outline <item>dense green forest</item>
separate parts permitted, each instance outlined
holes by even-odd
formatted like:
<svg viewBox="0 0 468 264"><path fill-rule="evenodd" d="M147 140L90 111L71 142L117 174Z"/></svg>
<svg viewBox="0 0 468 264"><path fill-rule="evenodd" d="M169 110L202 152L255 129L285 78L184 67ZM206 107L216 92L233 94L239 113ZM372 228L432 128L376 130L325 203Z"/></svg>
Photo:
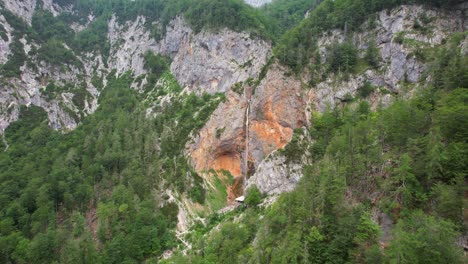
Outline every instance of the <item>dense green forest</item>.
<svg viewBox="0 0 468 264"><path fill-rule="evenodd" d="M460 235L466 233L463 211L466 206L468 163L468 58L459 55L466 32L453 34L439 46L419 50L415 56L427 64L426 76L432 76L417 85L402 81L402 90L415 89L412 95L393 93L393 104L372 111L368 99L375 91L391 93L366 81L354 97L348 93L341 104L310 116L311 125L295 130L292 142L279 152L292 162L307 156L302 178L293 192L281 194L271 206L259 205L268 199L255 186L247 191L245 204L226 214L201 215L182 238L193 246L187 249L176 235L179 207L172 195L183 195L201 207L209 207L212 199L218 199L216 209L224 207L225 193L213 198L203 180L191 166L184 151L191 134L202 128L218 105L225 101L225 94L195 94L184 91L170 71L171 58L148 52L143 57L146 76L134 76L129 72L117 76L115 70L108 73L104 80L96 76L91 80L100 92L98 109L88 116L64 109L81 124L74 130L63 133L49 128L47 113L39 107L21 107L20 118L6 129L0 157L0 263L412 263L467 263L462 249L455 244ZM330 45L326 51L326 63L311 65L311 59L318 60L316 40L323 31L338 28L353 32L376 12L403 4L417 3L440 8L451 8L461 0L276 0L260 8L254 8L239 0L54 0L62 6L74 4L76 10L55 16L47 11L35 11L31 26L0 5L0 12L14 29L9 60L0 67L1 76L7 78L20 76L22 65L34 63L31 58L60 67L84 67L77 56L90 52L109 57L108 22L114 13L121 23L141 15L147 18L146 26L156 39L162 39L169 21L182 14L194 31L229 29L249 32L252 37L271 41L274 47L273 56L256 83L260 83L271 63L280 62L298 76L306 70L313 78L302 86L308 90L331 74L346 78L365 69L379 69L379 51L375 42L371 42L362 57L351 40ZM51 82L45 84L41 95L50 100L65 91L74 93L73 102L82 109L87 96L86 83L60 86ZM77 33L70 29L71 22L85 23L89 14L96 16L87 28ZM24 50L22 37L37 43L27 55ZM375 222L378 217L387 217L392 224L383 228ZM144 77L146 82L141 91L130 89L132 83L141 83ZM174 255L165 261L160 259L165 250L174 250ZM8 38L4 30L0 28L0 38ZM408 41L402 36L395 41Z"/></svg>
<svg viewBox="0 0 468 264"><path fill-rule="evenodd" d="M177 94L182 90L167 72L164 77L168 86L163 88L149 82L146 94L140 95L128 88L134 79L128 74L115 78L108 76L109 83L101 96L99 109L85 120L79 128L68 134L62 134L49 128L45 112L38 107L22 108L20 120L8 127L5 133L6 141L10 143L8 150L0 153L0 259L2 263L52 263L56 261L63 263L131 263L158 256L166 249L172 248L177 243L173 231L176 223L178 207L173 202L167 202L166 188L171 188L181 193L186 192L195 202L204 203L205 195L199 176L189 166L181 151L191 131L202 126L224 96L206 96L198 97L192 94L176 96L171 103L159 110L160 114L152 120L145 116L145 98L156 95L161 96L170 93ZM89 225L99 226L93 233L88 229ZM149 60L148 67L155 67L153 60Z"/></svg>

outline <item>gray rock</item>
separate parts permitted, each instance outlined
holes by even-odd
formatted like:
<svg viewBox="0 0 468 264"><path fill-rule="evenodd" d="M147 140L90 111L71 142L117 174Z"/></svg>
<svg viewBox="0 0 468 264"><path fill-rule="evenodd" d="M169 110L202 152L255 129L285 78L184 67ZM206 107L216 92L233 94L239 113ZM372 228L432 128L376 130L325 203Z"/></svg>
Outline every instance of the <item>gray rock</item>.
<svg viewBox="0 0 468 264"><path fill-rule="evenodd" d="M12 34L13 30L13 28L8 24L3 15L0 15L0 25L5 29L5 33L8 39L4 40L1 36L0 39L0 65L6 63L8 59L8 57L11 53L10 45L12 42L13 38Z"/></svg>
<svg viewBox="0 0 468 264"><path fill-rule="evenodd" d="M272 2L272 0L245 0L246 3L250 5L255 7L259 7L268 3Z"/></svg>
<svg viewBox="0 0 468 264"><path fill-rule="evenodd" d="M257 39L251 39L247 33L240 33L225 29L217 33L206 32L206 31L196 34L188 28L182 18L176 18L168 27L166 38L160 42L158 52L173 56L173 61L171 65L171 70L179 82L183 87L200 94L204 92L210 93L223 92L227 92L235 83L242 82L248 79L257 77L270 54L271 46L264 41Z"/></svg>
<svg viewBox="0 0 468 264"><path fill-rule="evenodd" d="M298 164L288 164L285 157L277 152L274 152L261 162L255 174L248 179L247 189L254 185L256 185L261 192L269 195L278 194L294 190L295 187L302 176L302 165Z"/></svg>

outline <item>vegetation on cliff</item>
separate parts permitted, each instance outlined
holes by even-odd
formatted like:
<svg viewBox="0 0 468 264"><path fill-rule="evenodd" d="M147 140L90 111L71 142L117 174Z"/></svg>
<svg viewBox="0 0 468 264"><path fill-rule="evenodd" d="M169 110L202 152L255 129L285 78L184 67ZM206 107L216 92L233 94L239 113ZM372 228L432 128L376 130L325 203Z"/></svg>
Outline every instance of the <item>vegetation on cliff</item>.
<svg viewBox="0 0 468 264"><path fill-rule="evenodd" d="M100 90L99 109L84 118L76 130L63 133L50 129L46 113L38 107L21 107L19 120L11 124L4 132L5 150L0 151L0 263L447 263L463 263L467 260L455 242L466 229L463 212L468 168L468 91L467 58L459 55L466 33L455 33L441 45L418 51L413 55L427 64L427 76L409 97L396 94L393 104L373 110L367 100L377 88L366 81L355 96L346 95L341 104L310 116L310 125L297 130L293 139L281 152L287 162L300 161L305 153L309 159L303 166L303 177L294 191L280 195L272 205L255 185L246 191L245 205L225 214L215 213L195 222L185 236L177 237L176 231L181 196L201 205L211 203L211 208L221 209L227 192L221 181L205 182L189 164L185 152L187 142L207 121L212 113L225 98L224 94L194 94L182 89L170 71L171 58L148 52L143 55L145 75L137 77L128 72L117 75L115 69L103 79L93 78L92 82ZM278 0L260 9L252 8L240 0L77 0L59 0L59 5L75 4L75 12L53 16L49 11L36 11L30 26L4 8L0 11L13 29L10 59L0 69L2 77L12 78L21 74L21 67L33 59L57 66L65 64L81 68L80 53L94 52L109 57L108 22L114 13L121 24L145 15L151 35L161 39L169 22L178 15L182 15L194 31L232 29L270 40L276 45L271 63L278 61L299 75L306 68L313 77L311 83L342 74L351 75L362 66L379 69L379 51L375 42L370 42L363 57L350 40L329 46L326 52L327 61L320 70L308 68L312 59L319 60L316 40L323 31L339 28L351 32L378 11L404 4L418 3L444 8L460 4L459 0L322 0ZM83 110L87 98L86 83L72 86L47 83L43 94L49 102L64 91L74 94L71 100ZM83 31L76 33L69 28L72 22L86 23L88 14L95 18ZM32 39L38 46L25 53L22 37ZM165 261L160 258L166 250L173 250L173 256ZM258 80L248 80L258 85L268 69L267 65ZM412 89L417 85L401 82L402 89ZM183 248L179 238L192 244L193 248ZM403 44L408 41L402 34L395 39ZM131 89L132 84L143 84L138 91ZM221 138L224 127L216 131L216 138ZM5 40L5 29L0 28L0 36ZM236 97L244 91L238 85Z"/></svg>
<svg viewBox="0 0 468 264"><path fill-rule="evenodd" d="M165 250L173 247L177 242L173 231L177 222L178 206L169 200L164 190L168 188L184 193L201 204L205 200L200 178L187 163L182 151L190 132L203 124L220 101L219 96L179 95L159 113L157 117L148 119L145 115L143 99L149 92L140 95L129 88L134 79L127 74L116 78L110 76L109 82L100 98L100 108L92 115L86 118L81 126L66 135L48 128L45 112L37 107L22 108L20 120L9 126L5 133L6 141L10 143L8 150L0 152L0 259L2 263L116 263L141 261L159 256ZM166 89L176 92L181 90L176 83Z"/></svg>

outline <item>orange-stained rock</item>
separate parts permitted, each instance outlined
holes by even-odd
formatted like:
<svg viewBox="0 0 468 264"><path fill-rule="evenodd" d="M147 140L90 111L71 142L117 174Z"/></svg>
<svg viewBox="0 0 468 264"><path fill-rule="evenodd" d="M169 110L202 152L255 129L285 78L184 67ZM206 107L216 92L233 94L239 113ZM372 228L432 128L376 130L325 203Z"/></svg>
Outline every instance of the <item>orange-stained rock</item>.
<svg viewBox="0 0 468 264"><path fill-rule="evenodd" d="M240 176L241 174L241 160L240 155L231 153L227 153L216 157L215 158L213 162L212 168L218 171L222 170L226 170L230 172L233 176Z"/></svg>
<svg viewBox="0 0 468 264"><path fill-rule="evenodd" d="M307 97L301 87L300 81L284 75L285 70L278 66L273 65L260 85L255 91L251 101L251 124L250 126L249 153L256 168L263 159L273 151L284 147L291 139L295 128L304 126L307 122L305 112Z"/></svg>
<svg viewBox="0 0 468 264"><path fill-rule="evenodd" d="M234 176L240 176L242 172L241 163L245 142L244 129L244 114L246 106L246 100L239 95L233 92L228 92L226 102L220 104L212 115L207 123L199 132L192 142L187 145L187 153L194 167L198 172L212 169L219 170L227 170Z"/></svg>
<svg viewBox="0 0 468 264"><path fill-rule="evenodd" d="M274 64L251 96L249 117L249 163L255 169L265 157L274 151L285 146L291 139L295 128L302 127L307 121L305 114L306 103L309 99L302 90L300 81L284 75L285 70ZM227 170L236 178L232 186L229 186L228 191L229 201L242 194L242 181L241 177L249 168L245 168L246 126L246 116L247 100L245 95L240 95L232 91L227 93L227 100L218 107L205 125L191 143L187 144L187 154L192 164L197 171L218 170ZM247 91L252 90L247 86Z"/></svg>

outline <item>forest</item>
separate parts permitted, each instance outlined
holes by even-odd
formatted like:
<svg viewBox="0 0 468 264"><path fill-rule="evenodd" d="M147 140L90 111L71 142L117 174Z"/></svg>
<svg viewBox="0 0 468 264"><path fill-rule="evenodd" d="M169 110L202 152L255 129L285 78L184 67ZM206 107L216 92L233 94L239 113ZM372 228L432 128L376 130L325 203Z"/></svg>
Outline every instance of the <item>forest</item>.
<svg viewBox="0 0 468 264"><path fill-rule="evenodd" d="M390 106L372 111L368 102L364 100L372 91L378 88L366 83L356 97L348 99L345 105L330 108L322 114L317 113L311 117L311 126L296 130L292 140L281 152L291 161L300 160L303 155L311 157L304 169L304 176L294 191L283 194L270 206L259 206L266 198L255 188L247 190L246 202L247 206L227 214L215 214L210 217L207 225L200 224L193 226L189 238L195 246L187 255L178 255L164 263L467 263L462 249L454 244L460 235L466 232L465 216L462 209L466 207L466 183L468 152L468 94L466 72L466 64L460 64L459 45L464 33L455 35L437 51L429 71L434 77L427 87L409 100L399 97ZM375 208L396 223L391 232L375 223ZM309 135L312 140L303 140L303 135Z"/></svg>
<svg viewBox="0 0 468 264"><path fill-rule="evenodd" d="M264 206L268 199L256 186L247 190L245 204L225 214L200 215L182 238L192 246L187 249L176 232L179 206L171 191L185 195L189 202L201 206L225 206L225 189L214 195L186 157L185 146L194 134L203 127L217 107L227 99L225 94L196 94L183 90L170 70L171 58L148 51L143 56L146 83L141 91L131 90L132 83L141 82L143 77L128 72L118 75L113 70L103 78L94 77L92 81L100 92L98 109L92 114L69 112L81 124L73 131L56 131L49 127L47 113L37 106L21 107L20 117L5 130L0 159L0 263L390 263L466 263L466 256L456 242L467 231L464 214L468 167L468 58L460 56L466 32L453 33L441 46L421 50L414 55L428 64L425 83L409 97L365 82L354 96L347 94L339 105L310 115L310 125L295 130L291 142L279 151L289 161L299 161L306 155L302 178L294 191L280 195L272 205ZM114 13L121 23L145 15L151 36L158 40L164 37L167 24L178 15L183 16L193 30L218 32L227 28L267 41L273 45L272 56L255 83L259 84L272 63L282 64L287 70L286 76L312 76L302 89L314 89L315 85L331 76L345 79L366 69L379 70L378 49L375 40L361 53L350 39L326 47L326 63L319 62L317 39L324 31L340 28L350 34L372 19L375 12L405 4L418 4L448 9L464 1L457 0L277 0L256 9L239 0L55 0L60 5L74 4L75 12L54 16L50 11L35 11L30 26L1 5L0 13L14 29L9 60L0 67L2 82L21 75L22 66L37 60L59 67L83 67L78 55L92 53L109 57L108 21ZM44 84L42 95L51 100L63 92L74 92L74 103L83 108L87 96L86 83L62 87L51 82ZM372 110L369 97L376 91L393 95L393 104ZM90 13L96 17L84 30L75 33L70 27L71 22L84 22ZM39 44L26 55L22 38L28 38ZM374 221L383 218L395 224L384 228ZM403 81L402 88L408 90L416 85ZM165 260L160 256L172 249L173 255ZM0 27L0 37L6 39L5 29ZM408 40L402 36L396 40L403 43Z"/></svg>

